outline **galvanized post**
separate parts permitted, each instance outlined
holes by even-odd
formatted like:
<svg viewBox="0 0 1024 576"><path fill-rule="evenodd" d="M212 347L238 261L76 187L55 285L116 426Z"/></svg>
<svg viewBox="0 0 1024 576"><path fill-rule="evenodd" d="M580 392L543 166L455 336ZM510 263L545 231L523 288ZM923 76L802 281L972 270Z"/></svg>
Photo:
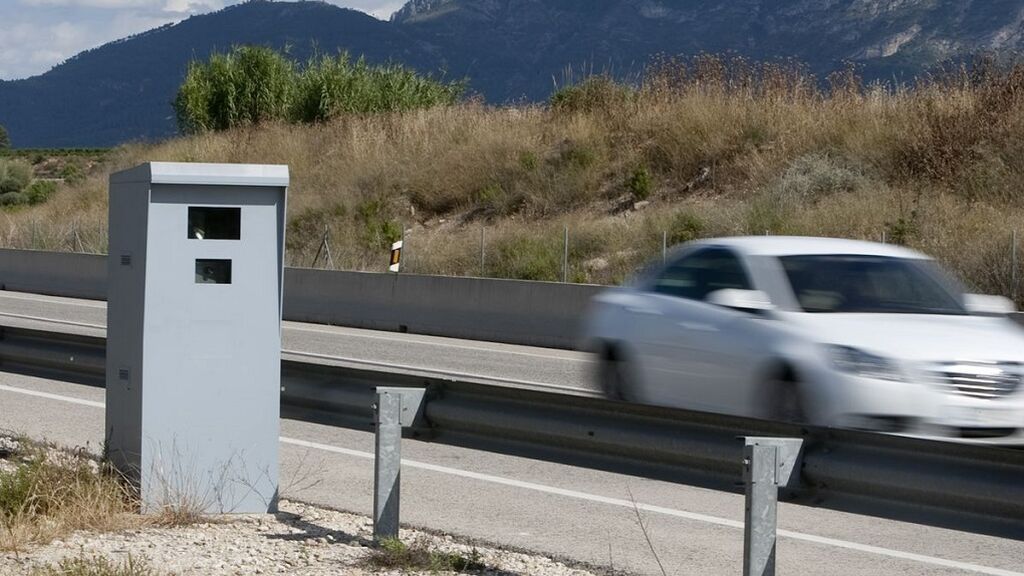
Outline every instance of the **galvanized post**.
<svg viewBox="0 0 1024 576"><path fill-rule="evenodd" d="M485 227L482 226L480 233L480 276L481 278L486 276L485 271Z"/></svg>
<svg viewBox="0 0 1024 576"><path fill-rule="evenodd" d="M776 470L777 450L776 446L760 445L746 445L744 455L744 461L746 488L744 551L744 576L775 576L775 559L777 512L777 497Z"/></svg>
<svg viewBox="0 0 1024 576"><path fill-rule="evenodd" d="M567 284L568 280L568 249L569 245L568 226L566 225L564 229L564 239L563 262L563 269L562 282Z"/></svg>
<svg viewBox="0 0 1024 576"><path fill-rule="evenodd" d="M399 521L401 450L401 395L385 391L377 390L376 417L375 468L373 533L376 540L398 537Z"/></svg>
<svg viewBox="0 0 1024 576"><path fill-rule="evenodd" d="M397 538L399 533L400 517L399 505L400 499L401 438L403 428L413 426L423 417L423 408L426 389L421 388L378 387L376 393L376 424L373 531L375 540Z"/></svg>
<svg viewBox="0 0 1024 576"><path fill-rule="evenodd" d="M775 565L778 488L789 484L799 466L802 439L769 438L747 437L744 452L744 472L746 484L744 550L743 576L775 576Z"/></svg>
<svg viewBox="0 0 1024 576"><path fill-rule="evenodd" d="M662 246L662 263L665 264L667 257L667 231L663 231Z"/></svg>
<svg viewBox="0 0 1024 576"><path fill-rule="evenodd" d="M1012 234L1011 259L1011 298L1016 302L1018 292L1017 287L1017 231L1013 229Z"/></svg>

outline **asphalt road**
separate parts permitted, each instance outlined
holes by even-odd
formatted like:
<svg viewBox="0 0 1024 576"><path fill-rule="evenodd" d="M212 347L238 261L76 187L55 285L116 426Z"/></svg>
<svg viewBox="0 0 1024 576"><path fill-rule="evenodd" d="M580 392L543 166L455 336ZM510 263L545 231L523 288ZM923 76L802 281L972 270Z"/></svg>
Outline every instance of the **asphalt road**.
<svg viewBox="0 0 1024 576"><path fill-rule="evenodd" d="M740 574L742 565L743 496L684 485L409 440L403 446L402 520L410 524L510 547L526 549L596 566L644 574L662 574L644 531L669 575ZM779 574L837 575L975 575L1024 576L1024 542L783 503L779 512ZM372 506L373 438L369 433L287 420L282 422L282 496L367 515ZM97 448L102 440L104 393L102 389L0 372L0 427L67 445Z"/></svg>
<svg viewBox="0 0 1024 576"><path fill-rule="evenodd" d="M644 574L661 574L658 558L668 574L738 574L742 564L743 496L674 483L409 440L404 445L402 520L412 524L510 547L523 548L597 566ZM1024 576L1024 542L783 503L780 510L779 574L850 575L907 574L982 574ZM562 387L577 393L591 393L589 358L574 352L285 322L285 353L357 365L400 365L411 372L446 372L489 383ZM282 422L282 495L321 505L368 514L372 506L373 438L369 433L287 420ZM0 372L0 427L71 446L99 447L102 436L104 390ZM96 334L104 333L105 303L0 291L0 323Z"/></svg>
<svg viewBox="0 0 1024 576"><path fill-rule="evenodd" d="M571 392L592 394L594 390L590 358L584 353L561 350L377 331L291 322L283 322L283 347L286 354L362 367L376 367L434 375L443 374L477 382L548 388L555 387ZM0 324L73 332L97 333L106 329L106 303L24 293L0 291Z"/></svg>

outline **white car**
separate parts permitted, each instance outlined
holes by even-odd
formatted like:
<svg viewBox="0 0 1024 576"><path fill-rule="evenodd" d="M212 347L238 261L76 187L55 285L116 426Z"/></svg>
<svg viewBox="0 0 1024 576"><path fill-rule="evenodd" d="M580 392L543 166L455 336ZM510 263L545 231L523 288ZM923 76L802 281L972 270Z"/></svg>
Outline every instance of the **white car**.
<svg viewBox="0 0 1024 576"><path fill-rule="evenodd" d="M600 356L600 384L610 398L719 413L904 434L955 438L971 442L1024 445L1024 330L1008 317L1014 306L1006 298L967 294L926 255L892 245L838 239L787 237L715 238L686 244L623 288L606 291L595 298L585 324L585 345Z"/></svg>

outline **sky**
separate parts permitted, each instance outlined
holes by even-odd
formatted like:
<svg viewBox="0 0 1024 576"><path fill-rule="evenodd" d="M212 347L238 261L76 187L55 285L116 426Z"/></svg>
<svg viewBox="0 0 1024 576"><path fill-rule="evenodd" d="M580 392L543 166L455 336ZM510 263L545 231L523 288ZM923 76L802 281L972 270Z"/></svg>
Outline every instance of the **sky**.
<svg viewBox="0 0 1024 576"><path fill-rule="evenodd" d="M184 19L191 15L217 10L242 0L0 0L0 80L20 79L40 74L79 52L120 38ZM333 4L363 11L381 19L386 19L404 4L404 0L326 0Z"/></svg>

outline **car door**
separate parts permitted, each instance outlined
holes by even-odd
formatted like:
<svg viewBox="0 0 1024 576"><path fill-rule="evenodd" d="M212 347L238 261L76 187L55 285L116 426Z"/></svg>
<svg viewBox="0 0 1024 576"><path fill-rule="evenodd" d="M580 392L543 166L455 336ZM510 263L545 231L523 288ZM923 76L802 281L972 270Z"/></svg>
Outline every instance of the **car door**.
<svg viewBox="0 0 1024 576"><path fill-rule="evenodd" d="M752 289L750 278L738 257L728 248L710 247L684 256L667 266L649 285L649 307L653 313L642 336L645 353L647 395L653 403L717 412L740 413L743 405L741 395L747 376L744 340L744 328L754 317L750 314L711 304L705 301L708 295L720 289Z"/></svg>

